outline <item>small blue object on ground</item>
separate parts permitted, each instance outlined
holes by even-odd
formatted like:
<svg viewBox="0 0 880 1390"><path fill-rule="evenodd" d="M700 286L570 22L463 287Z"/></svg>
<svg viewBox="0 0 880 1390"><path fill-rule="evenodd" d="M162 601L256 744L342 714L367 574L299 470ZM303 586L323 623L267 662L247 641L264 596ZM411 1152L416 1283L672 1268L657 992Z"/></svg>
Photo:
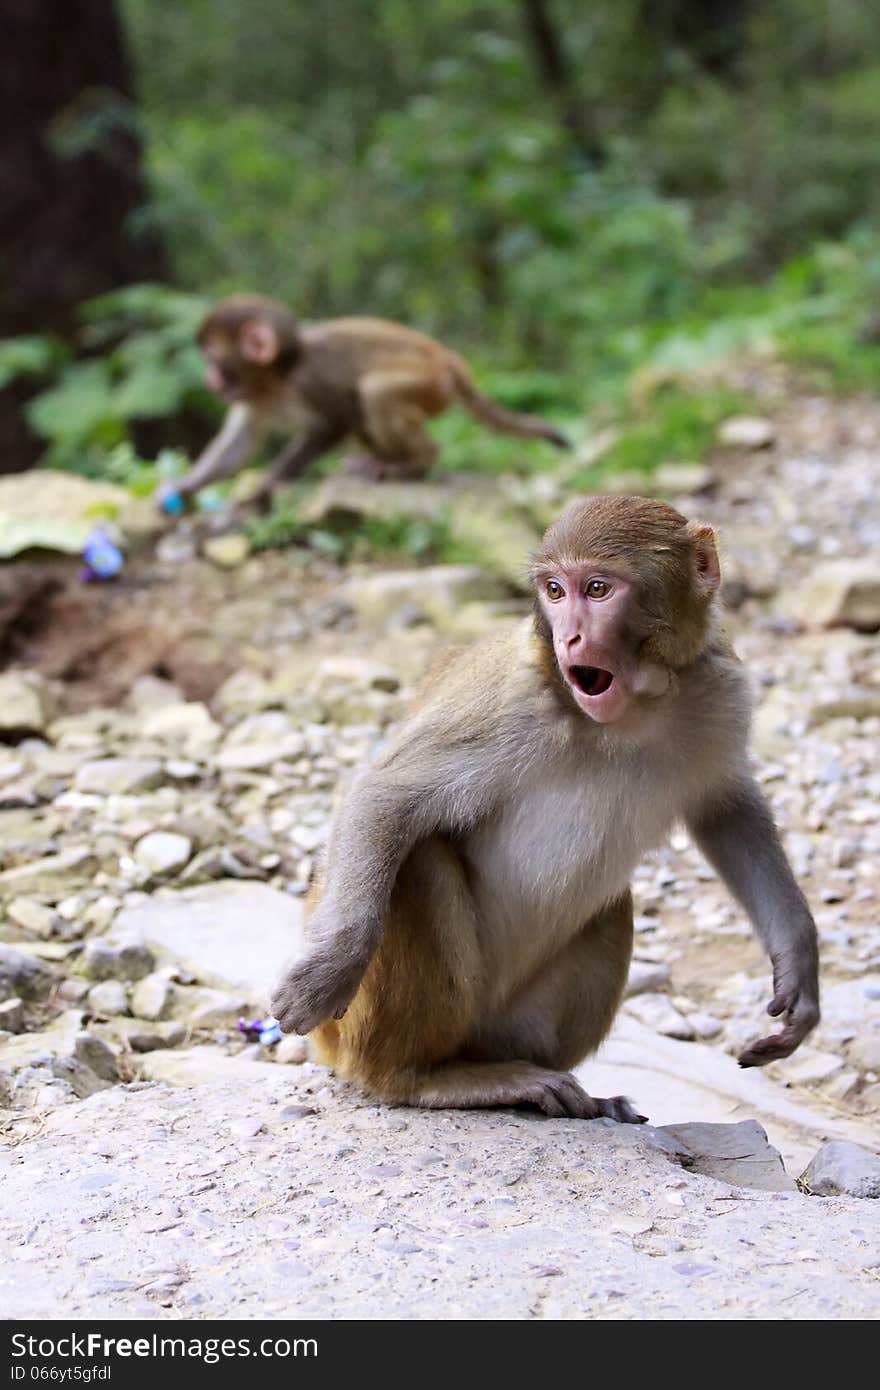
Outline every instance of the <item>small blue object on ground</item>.
<svg viewBox="0 0 880 1390"><path fill-rule="evenodd" d="M282 1036L280 1026L274 1018L270 1016L265 1019L248 1020L243 1017L238 1019L238 1030L250 1041L257 1039L263 1046L270 1046L279 1042Z"/></svg>
<svg viewBox="0 0 880 1390"><path fill-rule="evenodd" d="M174 516L181 515L185 508L185 500L182 494L175 490L171 489L160 494L159 503L159 508L165 515Z"/></svg>
<svg viewBox="0 0 880 1390"><path fill-rule="evenodd" d="M120 549L103 527L96 527L87 538L83 553L85 564L80 576L84 582L115 578L122 571L124 564L124 557Z"/></svg>

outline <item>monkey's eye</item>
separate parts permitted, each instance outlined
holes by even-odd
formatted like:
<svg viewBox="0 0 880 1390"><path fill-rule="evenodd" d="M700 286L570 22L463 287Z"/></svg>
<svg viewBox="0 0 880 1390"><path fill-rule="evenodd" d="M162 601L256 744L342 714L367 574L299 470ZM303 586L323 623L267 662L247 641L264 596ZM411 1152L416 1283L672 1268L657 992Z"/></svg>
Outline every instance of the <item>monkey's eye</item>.
<svg viewBox="0 0 880 1390"><path fill-rule="evenodd" d="M546 586L546 592L549 599L554 602L560 600L564 595L564 591L561 585L555 580L548 580Z"/></svg>
<svg viewBox="0 0 880 1390"><path fill-rule="evenodd" d="M592 579L587 585L586 592L589 597L596 599L600 599L606 597L610 592L611 587L606 581L598 579Z"/></svg>

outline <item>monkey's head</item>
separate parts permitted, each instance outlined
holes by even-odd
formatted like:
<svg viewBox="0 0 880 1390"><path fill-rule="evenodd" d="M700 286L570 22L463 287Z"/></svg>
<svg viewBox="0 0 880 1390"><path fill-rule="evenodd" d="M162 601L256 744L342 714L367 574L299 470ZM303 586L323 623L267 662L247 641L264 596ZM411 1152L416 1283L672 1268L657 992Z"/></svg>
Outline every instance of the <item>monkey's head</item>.
<svg viewBox="0 0 880 1390"><path fill-rule="evenodd" d="M637 698L657 698L670 688L673 674L695 661L704 647L709 628L711 603L720 583L720 568L712 528L688 520L664 502L636 497L599 496L572 501L546 533L530 571L536 588L536 627L552 651L559 677L578 707L597 723L608 723L619 719Z"/></svg>
<svg viewBox="0 0 880 1390"><path fill-rule="evenodd" d="M197 339L205 360L205 377L207 386L230 405L238 401L265 402L274 394L296 361L300 351L299 325L295 317L287 307L278 301L254 295L240 295L223 300L210 311L198 331Z"/></svg>

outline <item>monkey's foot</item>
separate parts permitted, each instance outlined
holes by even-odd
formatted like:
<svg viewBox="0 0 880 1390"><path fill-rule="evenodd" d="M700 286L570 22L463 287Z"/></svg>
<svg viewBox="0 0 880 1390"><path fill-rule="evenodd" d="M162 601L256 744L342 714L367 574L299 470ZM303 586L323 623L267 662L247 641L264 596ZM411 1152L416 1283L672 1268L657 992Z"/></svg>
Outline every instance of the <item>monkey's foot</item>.
<svg viewBox="0 0 880 1390"><path fill-rule="evenodd" d="M609 1118L619 1123L641 1124L646 1122L646 1118L637 1112L626 1097L595 1098L588 1095L570 1074L546 1072L537 1084L537 1092L523 1097L524 1103L534 1104L547 1115L586 1119Z"/></svg>
<svg viewBox="0 0 880 1390"><path fill-rule="evenodd" d="M571 1073L547 1069L523 1061L499 1063L452 1063L421 1075L407 1097L410 1103L427 1108L481 1108L499 1106L529 1105L554 1118L594 1119L606 1117L622 1123L644 1123L646 1118L637 1113L625 1097L593 1098L586 1093Z"/></svg>

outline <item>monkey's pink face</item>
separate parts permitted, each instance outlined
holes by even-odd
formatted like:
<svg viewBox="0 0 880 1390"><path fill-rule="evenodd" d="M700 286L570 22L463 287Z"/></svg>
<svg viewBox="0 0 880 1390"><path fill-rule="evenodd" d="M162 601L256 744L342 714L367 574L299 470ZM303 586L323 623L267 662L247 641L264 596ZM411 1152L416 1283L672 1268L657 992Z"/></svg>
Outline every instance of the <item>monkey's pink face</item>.
<svg viewBox="0 0 880 1390"><path fill-rule="evenodd" d="M207 350L204 353L204 362L205 382L209 390L220 396L228 404L233 404L242 397L243 391L240 377L233 365Z"/></svg>
<svg viewBox="0 0 880 1390"><path fill-rule="evenodd" d="M639 663L631 641L626 641L627 619L634 605L633 582L596 564L578 568L562 568L540 575L537 580L539 602L551 629L554 652L560 671L580 709L596 722L609 723L620 718L636 694L642 693L643 683L639 678Z"/></svg>

